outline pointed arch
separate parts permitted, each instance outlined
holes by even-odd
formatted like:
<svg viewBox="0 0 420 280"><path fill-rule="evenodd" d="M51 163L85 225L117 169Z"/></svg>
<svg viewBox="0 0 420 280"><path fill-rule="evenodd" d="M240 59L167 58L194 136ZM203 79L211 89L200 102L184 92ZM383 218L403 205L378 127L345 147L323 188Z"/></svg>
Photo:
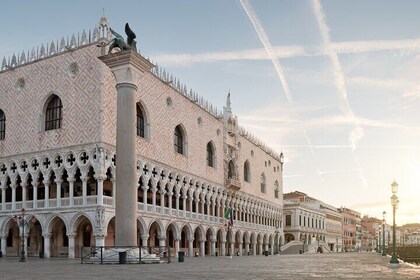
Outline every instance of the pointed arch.
<svg viewBox="0 0 420 280"><path fill-rule="evenodd" d="M3 110L0 109L0 140L4 140L5 139L6 125L6 117L3 111Z"/></svg>
<svg viewBox="0 0 420 280"><path fill-rule="evenodd" d="M228 164L228 178L231 179L236 179L235 165L234 164L233 160L230 160Z"/></svg>
<svg viewBox="0 0 420 280"><path fill-rule="evenodd" d="M264 173L262 173L261 176L260 181L261 191L262 193L266 193L266 177Z"/></svg>
<svg viewBox="0 0 420 280"><path fill-rule="evenodd" d="M279 198L279 184L277 180L276 180L274 184L274 196L275 198Z"/></svg>
<svg viewBox="0 0 420 280"><path fill-rule="evenodd" d="M145 107L142 102L137 102L136 105L136 130L137 136L139 136L146 139L150 139L149 122L148 113Z"/></svg>
<svg viewBox="0 0 420 280"><path fill-rule="evenodd" d="M41 224L42 229L46 232L42 232L45 234L51 233L55 224L60 220L63 222L67 230L69 229L67 221L64 216L58 213L53 213L52 215L48 217L43 226Z"/></svg>
<svg viewBox="0 0 420 280"><path fill-rule="evenodd" d="M182 124L180 124L176 126L174 130L174 151L180 154L187 155L187 137L186 132Z"/></svg>
<svg viewBox="0 0 420 280"><path fill-rule="evenodd" d="M48 98L44 106L44 112L43 110L44 120L44 131L59 129L62 127L63 112L62 111L63 107L61 99L56 95L55 94L51 94Z"/></svg>
<svg viewBox="0 0 420 280"><path fill-rule="evenodd" d="M209 141L207 144L206 149L206 153L207 165L211 167L215 167L216 159L215 147L212 141Z"/></svg>
<svg viewBox="0 0 420 280"><path fill-rule="evenodd" d="M244 181L249 182L251 181L251 175L250 168L250 164L248 160L246 160L244 164Z"/></svg>

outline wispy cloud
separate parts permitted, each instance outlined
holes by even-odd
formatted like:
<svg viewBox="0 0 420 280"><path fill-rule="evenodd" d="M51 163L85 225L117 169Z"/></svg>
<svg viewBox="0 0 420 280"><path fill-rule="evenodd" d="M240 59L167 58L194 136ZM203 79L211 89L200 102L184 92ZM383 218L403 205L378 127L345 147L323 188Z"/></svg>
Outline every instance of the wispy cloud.
<svg viewBox="0 0 420 280"><path fill-rule="evenodd" d="M169 54L158 54L153 56L153 59L160 63L167 65L189 66L195 63L205 63L223 61L250 60L271 60L272 58L279 59L299 57L321 56L328 55L330 51L340 54L350 54L365 53L385 51L397 51L403 54L408 55L414 53L420 52L420 39L406 40L383 40L361 41L330 42L328 51L320 47L291 45L287 46L271 46L270 52L271 57L265 48L251 49L226 52L189 53ZM420 59L418 54L415 59Z"/></svg>
<svg viewBox="0 0 420 280"><path fill-rule="evenodd" d="M240 0L240 2L251 23L252 24L259 39L263 45L275 69L280 81L284 91L286 97L289 104L293 105L293 100L288 83L287 82L284 72L279 62L272 45L260 21L256 15L250 3L246 0ZM303 134L310 147L312 145L311 141L306 131L303 131ZM316 157L312 148L311 153L313 157ZM297 114L292 107L292 110L296 116Z"/></svg>
<svg viewBox="0 0 420 280"><path fill-rule="evenodd" d="M174 54L166 54L156 55L152 58L160 63L168 65L188 66L197 63L229 61L244 60L271 60L265 48L260 48L258 49L252 49L227 52L213 52L193 54L186 53ZM288 58L305 56L309 56L312 54L307 53L303 46L279 46L271 48L271 54L276 58Z"/></svg>

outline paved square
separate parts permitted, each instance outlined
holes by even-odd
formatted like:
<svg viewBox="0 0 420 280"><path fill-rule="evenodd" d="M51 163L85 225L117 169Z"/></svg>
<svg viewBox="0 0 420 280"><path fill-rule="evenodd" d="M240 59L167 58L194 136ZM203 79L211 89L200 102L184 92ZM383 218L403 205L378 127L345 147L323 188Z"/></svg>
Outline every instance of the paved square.
<svg viewBox="0 0 420 280"><path fill-rule="evenodd" d="M384 258L376 253L349 253L347 254L288 255L264 257L262 256L236 257L231 258L225 257L186 258L184 263L173 262L169 264L141 265L100 265L80 264L78 260L43 259L29 258L27 263L19 263L17 258L0 259L0 279L4 280L23 279L87 279L188 279L299 279L388 279L420 279L420 267L404 264L398 269L388 269L389 258Z"/></svg>

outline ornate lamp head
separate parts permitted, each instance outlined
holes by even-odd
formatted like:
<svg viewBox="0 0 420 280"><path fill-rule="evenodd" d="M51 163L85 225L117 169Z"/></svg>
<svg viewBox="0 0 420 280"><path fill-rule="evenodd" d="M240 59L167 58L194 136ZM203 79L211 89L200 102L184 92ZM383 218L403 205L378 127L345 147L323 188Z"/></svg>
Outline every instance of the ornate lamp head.
<svg viewBox="0 0 420 280"><path fill-rule="evenodd" d="M391 185L392 189L392 193L395 194L397 193L398 188L398 184L395 180Z"/></svg>
<svg viewBox="0 0 420 280"><path fill-rule="evenodd" d="M383 213L383 221L385 222L386 215L386 211L383 211L382 215Z"/></svg>

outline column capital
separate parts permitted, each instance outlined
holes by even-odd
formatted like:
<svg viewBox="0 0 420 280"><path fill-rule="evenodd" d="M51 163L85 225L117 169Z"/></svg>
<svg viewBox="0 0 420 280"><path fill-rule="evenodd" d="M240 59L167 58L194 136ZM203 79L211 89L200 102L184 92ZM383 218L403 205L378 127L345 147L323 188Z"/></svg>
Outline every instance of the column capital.
<svg viewBox="0 0 420 280"><path fill-rule="evenodd" d="M142 236L141 234L141 239L148 239L149 237L149 235L147 234L143 234Z"/></svg>
<svg viewBox="0 0 420 280"><path fill-rule="evenodd" d="M130 84L135 85L137 82L137 75L143 73L148 72L155 66L142 56L135 51L131 50L126 50L103 56L99 57L100 60L110 68L115 76L117 85L120 84Z"/></svg>
<svg viewBox="0 0 420 280"><path fill-rule="evenodd" d="M43 234L41 235L45 238L51 238L52 234L50 233L45 233L47 234Z"/></svg>

